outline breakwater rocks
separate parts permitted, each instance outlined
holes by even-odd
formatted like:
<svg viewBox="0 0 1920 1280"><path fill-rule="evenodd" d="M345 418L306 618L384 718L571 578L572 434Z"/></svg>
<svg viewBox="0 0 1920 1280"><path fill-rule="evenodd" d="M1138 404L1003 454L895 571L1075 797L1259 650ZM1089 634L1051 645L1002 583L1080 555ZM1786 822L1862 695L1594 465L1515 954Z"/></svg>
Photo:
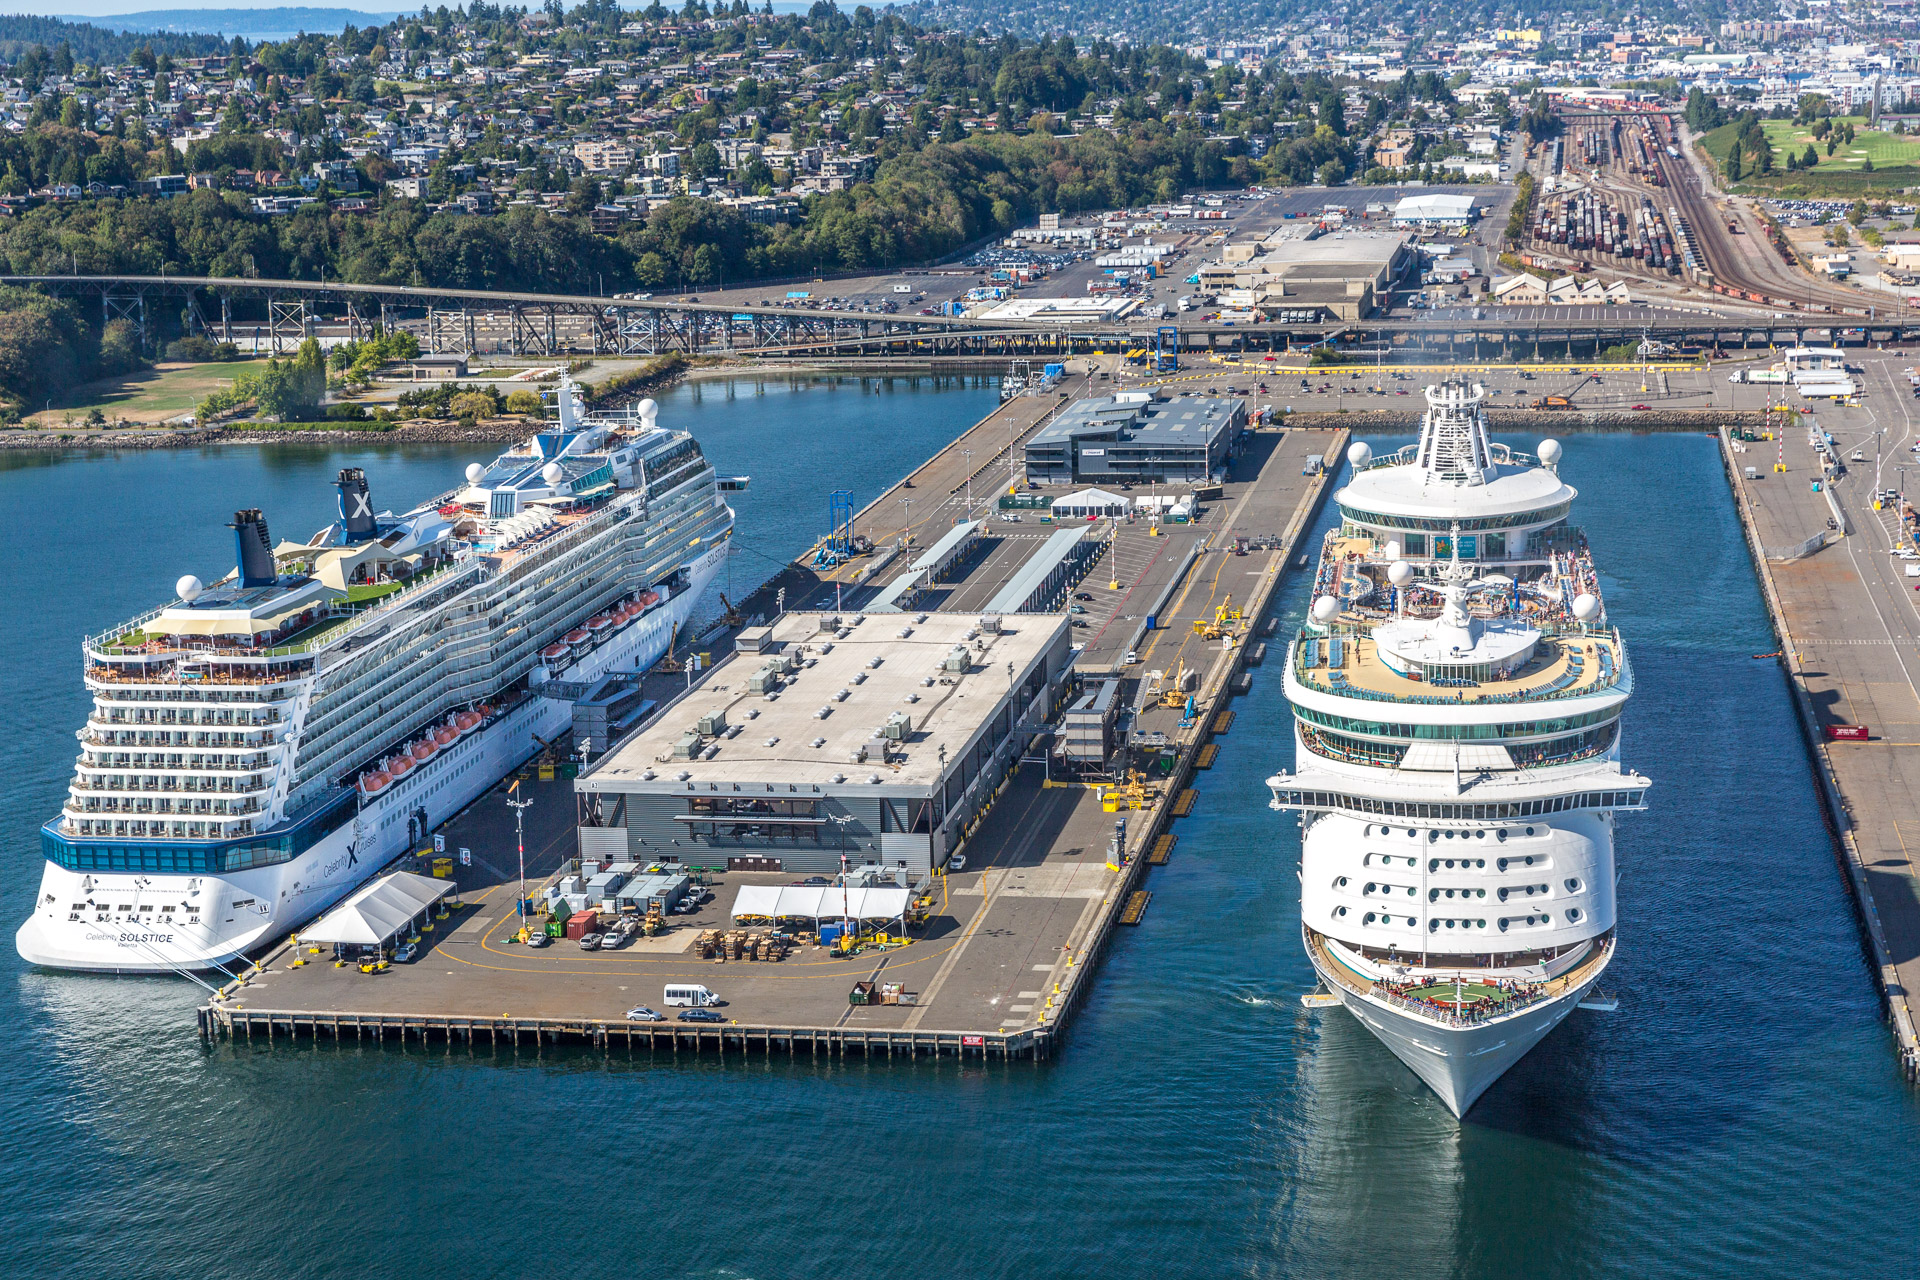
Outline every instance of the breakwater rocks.
<svg viewBox="0 0 1920 1280"><path fill-rule="evenodd" d="M1715 432L1721 425L1757 427L1764 425L1765 413L1760 410L1654 408L1643 411L1604 409L1539 410L1491 407L1487 412L1489 424L1496 432L1559 433L1578 432ZM1347 412L1305 411L1275 418L1275 425L1309 429L1347 429L1357 434L1418 434L1421 412L1411 407L1405 410L1359 410Z"/></svg>
<svg viewBox="0 0 1920 1280"><path fill-rule="evenodd" d="M340 424L336 426L289 427L273 424L243 423L172 428L25 430L0 432L0 450L29 450L52 451L89 450L113 451L186 447L222 444L349 443L484 443L515 442L527 438L536 428L530 419L513 416L478 420L470 424L456 419L415 419L387 424Z"/></svg>

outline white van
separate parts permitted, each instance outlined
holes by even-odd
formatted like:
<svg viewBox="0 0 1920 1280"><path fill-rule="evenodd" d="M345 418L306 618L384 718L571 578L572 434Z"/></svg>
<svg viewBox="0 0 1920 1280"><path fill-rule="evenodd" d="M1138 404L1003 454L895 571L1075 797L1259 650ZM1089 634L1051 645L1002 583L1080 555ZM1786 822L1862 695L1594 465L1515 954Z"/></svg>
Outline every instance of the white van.
<svg viewBox="0 0 1920 1280"><path fill-rule="evenodd" d="M914 292L914 287L910 284L899 284L892 286L892 292L898 294L909 294Z"/></svg>
<svg viewBox="0 0 1920 1280"><path fill-rule="evenodd" d="M669 1006L704 1007L719 1005L721 1001L717 994L702 985L668 985L664 987L663 1003Z"/></svg>

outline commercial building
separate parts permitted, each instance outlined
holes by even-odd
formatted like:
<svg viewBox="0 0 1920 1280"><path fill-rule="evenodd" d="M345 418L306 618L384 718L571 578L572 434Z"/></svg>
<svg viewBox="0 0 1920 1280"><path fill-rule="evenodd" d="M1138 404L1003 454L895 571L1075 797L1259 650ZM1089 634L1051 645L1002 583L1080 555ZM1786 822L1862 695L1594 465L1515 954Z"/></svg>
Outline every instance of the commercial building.
<svg viewBox="0 0 1920 1280"><path fill-rule="evenodd" d="M1205 480L1223 473L1247 418L1243 404L1236 399L1188 397L1154 401L1144 392L1123 392L1108 398L1084 400L1073 404L1028 440L1024 453L1027 481L1045 484Z"/></svg>
<svg viewBox="0 0 1920 1280"><path fill-rule="evenodd" d="M1393 219L1396 226L1421 230L1465 228L1471 226L1477 216L1472 195L1428 193L1402 198L1394 208Z"/></svg>
<svg viewBox="0 0 1920 1280"><path fill-rule="evenodd" d="M699 675L691 688L579 776L575 784L583 814L579 845L606 857L624 848L626 861L814 873L866 866L921 872L945 863L1063 693L1070 671L1072 640L1062 615L788 613L753 638L748 652L737 652Z"/></svg>
<svg viewBox="0 0 1920 1280"><path fill-rule="evenodd" d="M1378 297L1416 265L1419 259L1406 233L1369 230L1326 231L1317 226L1285 226L1256 245L1245 243L1226 246L1220 261L1203 266L1199 272L1201 289L1216 296L1223 307L1258 310L1271 319L1309 321L1321 319L1360 320L1373 313Z"/></svg>

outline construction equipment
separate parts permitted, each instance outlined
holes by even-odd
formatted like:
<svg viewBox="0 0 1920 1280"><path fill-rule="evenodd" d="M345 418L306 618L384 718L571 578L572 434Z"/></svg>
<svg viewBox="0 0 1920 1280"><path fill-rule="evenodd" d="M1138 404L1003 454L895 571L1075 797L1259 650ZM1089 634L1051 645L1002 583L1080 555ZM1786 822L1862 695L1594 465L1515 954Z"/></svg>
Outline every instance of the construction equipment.
<svg viewBox="0 0 1920 1280"><path fill-rule="evenodd" d="M1194 633L1209 641L1235 634L1236 628L1244 621L1242 611L1234 607L1230 594L1224 603L1216 608L1212 619L1196 619L1193 623Z"/></svg>
<svg viewBox="0 0 1920 1280"><path fill-rule="evenodd" d="M1145 776L1136 770L1129 769L1125 775L1125 782L1101 792L1102 811L1113 813L1150 808L1158 802L1160 791L1158 787L1151 787L1146 784Z"/></svg>
<svg viewBox="0 0 1920 1280"><path fill-rule="evenodd" d="M728 628L737 628L744 625L745 619L730 602L725 594L721 593L719 598L724 610L723 621Z"/></svg>
<svg viewBox="0 0 1920 1280"><path fill-rule="evenodd" d="M1178 660L1176 672L1172 679L1160 694L1159 705L1167 709L1176 709L1182 707L1188 700L1187 686L1189 674L1182 659Z"/></svg>
<svg viewBox="0 0 1920 1280"><path fill-rule="evenodd" d="M1561 392L1547 395L1532 402L1529 407L1538 410L1548 410L1571 409L1575 407L1573 399L1574 394L1586 385L1595 375L1582 374L1573 384Z"/></svg>
<svg viewBox="0 0 1920 1280"><path fill-rule="evenodd" d="M685 671L685 664L675 653L678 625L677 621L670 633L669 643L663 655L655 664L652 670L660 673L673 674Z"/></svg>

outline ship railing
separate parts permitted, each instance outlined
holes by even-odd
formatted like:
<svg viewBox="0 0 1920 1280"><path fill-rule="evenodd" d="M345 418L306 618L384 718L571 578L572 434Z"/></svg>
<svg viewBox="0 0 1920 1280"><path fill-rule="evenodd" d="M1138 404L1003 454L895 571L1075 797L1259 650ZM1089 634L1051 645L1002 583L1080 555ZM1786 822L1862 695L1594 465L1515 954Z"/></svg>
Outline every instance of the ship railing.
<svg viewBox="0 0 1920 1280"><path fill-rule="evenodd" d="M352 621L311 640L264 651L264 657L306 652L318 653L356 635L375 621L417 604L421 593L429 587L439 590L455 587L463 577L483 577L488 566L482 558L476 558L463 564L457 564L434 573L396 593L383 598L369 608L345 611L335 615L351 617Z"/></svg>
<svg viewBox="0 0 1920 1280"><path fill-rule="evenodd" d="M1401 704L1436 705L1513 705L1597 695L1615 689L1632 687L1632 669L1618 629L1602 633L1575 625L1546 632L1548 636L1590 638L1597 635L1612 642L1613 665L1597 664L1598 678L1593 684L1573 683L1586 674L1584 666L1565 674L1545 686L1494 693L1468 699L1459 694L1452 696L1413 693L1395 694L1355 686L1340 670L1327 669L1323 683L1317 665L1308 661L1315 644L1296 642L1291 662L1296 679L1310 688L1343 697ZM1338 622L1325 629L1332 636L1363 638L1370 632L1369 626ZM1301 641L1316 641L1316 635L1304 634ZM1478 683L1469 687L1484 689L1492 686Z"/></svg>

